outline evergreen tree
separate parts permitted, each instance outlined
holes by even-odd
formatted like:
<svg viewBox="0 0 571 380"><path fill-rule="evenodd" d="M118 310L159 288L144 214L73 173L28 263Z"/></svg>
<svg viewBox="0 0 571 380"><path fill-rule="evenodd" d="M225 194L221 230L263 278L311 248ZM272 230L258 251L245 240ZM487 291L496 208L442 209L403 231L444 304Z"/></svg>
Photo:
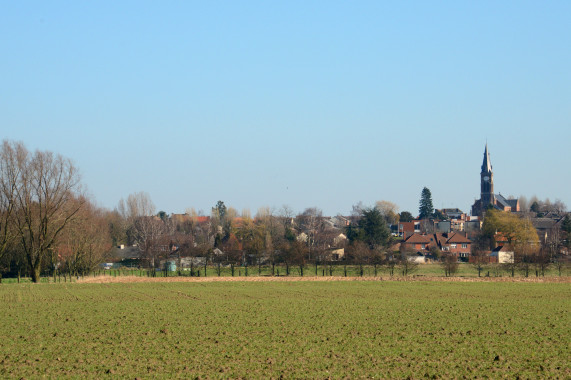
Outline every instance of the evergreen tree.
<svg viewBox="0 0 571 380"><path fill-rule="evenodd" d="M402 211L399 215L399 221L402 222L411 222L414 218L414 217L410 212L406 211Z"/></svg>
<svg viewBox="0 0 571 380"><path fill-rule="evenodd" d="M350 242L361 241L367 244L372 249L389 246L391 238L390 231L382 214L377 208L369 208L361 210L360 218L357 225L349 225L346 230L348 238Z"/></svg>
<svg viewBox="0 0 571 380"><path fill-rule="evenodd" d="M215 211L220 219L221 220L223 220L225 217L227 212L227 208L223 201L218 201L216 205L213 209L213 211Z"/></svg>
<svg viewBox="0 0 571 380"><path fill-rule="evenodd" d="M421 193L421 198L419 204L419 218L421 219L425 219L431 216L434 210L432 200L431 194L430 190L426 187L424 187Z"/></svg>

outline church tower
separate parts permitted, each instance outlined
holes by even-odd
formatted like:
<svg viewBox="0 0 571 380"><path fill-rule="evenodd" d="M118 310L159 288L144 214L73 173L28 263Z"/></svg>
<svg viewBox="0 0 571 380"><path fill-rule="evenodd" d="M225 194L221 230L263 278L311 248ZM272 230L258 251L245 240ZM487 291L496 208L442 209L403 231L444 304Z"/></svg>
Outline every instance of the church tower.
<svg viewBox="0 0 571 380"><path fill-rule="evenodd" d="M492 167L489 154L488 148L486 143L483 162L481 169L481 195L480 199L482 204L480 205L484 208L491 204L495 204L495 199L493 181L493 176Z"/></svg>

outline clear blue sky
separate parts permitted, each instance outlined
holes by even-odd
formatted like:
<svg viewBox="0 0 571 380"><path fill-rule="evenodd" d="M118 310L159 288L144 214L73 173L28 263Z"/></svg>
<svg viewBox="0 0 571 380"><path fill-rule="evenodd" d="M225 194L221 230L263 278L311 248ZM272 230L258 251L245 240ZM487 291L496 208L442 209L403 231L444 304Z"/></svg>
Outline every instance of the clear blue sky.
<svg viewBox="0 0 571 380"><path fill-rule="evenodd" d="M386 2L382 1L241 1L112 1L90 2L3 1L0 6L0 136L21 141L30 149L51 150L73 159L82 172L83 181L98 204L111 209L131 192L147 191L159 209L179 213L190 207L207 212L219 199L236 209L289 205L296 211L316 205L326 214L349 213L353 204L388 200L417 215L421 188L430 187L435 207L458 207L466 211L479 195L480 167L487 138L494 170L496 192L562 200L571 207L571 151L571 1Z"/></svg>

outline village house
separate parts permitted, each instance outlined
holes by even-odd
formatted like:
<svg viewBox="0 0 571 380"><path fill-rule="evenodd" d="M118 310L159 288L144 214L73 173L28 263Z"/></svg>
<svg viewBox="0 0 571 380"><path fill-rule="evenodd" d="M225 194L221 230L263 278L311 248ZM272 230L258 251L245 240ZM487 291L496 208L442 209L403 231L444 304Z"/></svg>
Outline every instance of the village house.
<svg viewBox="0 0 571 380"><path fill-rule="evenodd" d="M397 224L391 226L391 231L394 236L402 237L404 238L412 235L415 233L421 233L421 221L417 220L414 220L410 222L400 222Z"/></svg>
<svg viewBox="0 0 571 380"><path fill-rule="evenodd" d="M490 255L490 263L497 263L501 264L508 263L514 263L514 252L505 245L500 245L493 249Z"/></svg>
<svg viewBox="0 0 571 380"><path fill-rule="evenodd" d="M424 255L425 256L431 256L431 248L434 247L445 253L452 253L460 260L467 261L470 255L472 241L460 232L453 232L449 233L422 234L416 233L404 239L401 245L405 250L411 250Z"/></svg>
<svg viewBox="0 0 571 380"><path fill-rule="evenodd" d="M441 251L446 252L452 253L458 258L464 261L468 261L470 255L472 242L464 235L458 232L452 232L450 233L443 233L434 235L437 241L438 247Z"/></svg>

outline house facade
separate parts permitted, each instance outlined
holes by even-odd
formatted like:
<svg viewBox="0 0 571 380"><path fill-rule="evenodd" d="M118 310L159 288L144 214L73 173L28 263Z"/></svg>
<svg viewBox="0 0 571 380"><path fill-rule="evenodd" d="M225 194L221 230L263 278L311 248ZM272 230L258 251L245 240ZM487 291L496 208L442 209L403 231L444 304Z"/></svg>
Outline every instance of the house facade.
<svg viewBox="0 0 571 380"><path fill-rule="evenodd" d="M431 255L431 248L434 247L445 253L451 253L461 260L467 261L470 255L472 241L460 232L451 232L449 233L421 234L415 233L404 239L401 245L403 249L420 253L426 256Z"/></svg>

